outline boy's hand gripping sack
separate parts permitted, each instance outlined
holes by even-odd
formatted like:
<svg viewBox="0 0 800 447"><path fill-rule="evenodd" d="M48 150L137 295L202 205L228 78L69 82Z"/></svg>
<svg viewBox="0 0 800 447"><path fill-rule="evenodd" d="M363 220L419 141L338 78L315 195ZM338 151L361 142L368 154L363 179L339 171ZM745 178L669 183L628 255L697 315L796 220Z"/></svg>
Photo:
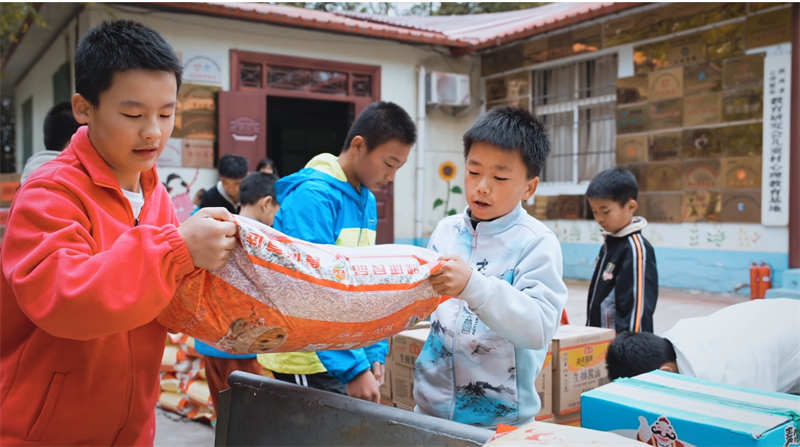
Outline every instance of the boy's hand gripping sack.
<svg viewBox="0 0 800 447"><path fill-rule="evenodd" d="M432 313L442 299L427 281L431 273L440 267L437 253L413 246L389 245L353 248L308 243L285 235L253 220L236 216L239 242L224 267L213 271L198 269L186 278L167 307L158 317L159 322L172 330L182 332L229 353L265 353L354 349L371 345L409 328Z"/></svg>

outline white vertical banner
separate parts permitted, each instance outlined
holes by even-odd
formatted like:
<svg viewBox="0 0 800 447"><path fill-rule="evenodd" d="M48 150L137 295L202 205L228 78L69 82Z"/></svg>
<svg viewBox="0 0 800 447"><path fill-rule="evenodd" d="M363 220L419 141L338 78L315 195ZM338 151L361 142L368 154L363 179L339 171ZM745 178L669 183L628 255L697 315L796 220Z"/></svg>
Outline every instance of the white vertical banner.
<svg viewBox="0 0 800 447"><path fill-rule="evenodd" d="M789 221L789 160L790 156L789 139L790 132L791 64L791 53L779 55L768 55L764 60L763 145L762 194L762 224L766 226L787 226Z"/></svg>

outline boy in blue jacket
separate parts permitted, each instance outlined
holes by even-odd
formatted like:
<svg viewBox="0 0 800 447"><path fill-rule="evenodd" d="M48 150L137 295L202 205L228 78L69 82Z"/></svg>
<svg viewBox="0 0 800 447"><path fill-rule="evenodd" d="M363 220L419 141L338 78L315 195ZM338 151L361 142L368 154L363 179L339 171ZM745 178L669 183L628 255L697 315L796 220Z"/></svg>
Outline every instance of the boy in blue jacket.
<svg viewBox="0 0 800 447"><path fill-rule="evenodd" d="M416 129L411 117L400 107L390 102L377 102L367 107L358 117L350 129L340 156L322 154L312 159L303 170L279 180L276 186L281 209L276 216L274 228L290 236L315 243L355 247L375 244L377 225L377 207L375 197L371 191L380 189L393 181L397 171L406 161L416 138ZM384 341L370 347L352 350L267 354L259 355L259 363L273 372L276 379L346 395L376 403L380 401L379 387L383 380L385 358L388 352L388 344Z"/></svg>

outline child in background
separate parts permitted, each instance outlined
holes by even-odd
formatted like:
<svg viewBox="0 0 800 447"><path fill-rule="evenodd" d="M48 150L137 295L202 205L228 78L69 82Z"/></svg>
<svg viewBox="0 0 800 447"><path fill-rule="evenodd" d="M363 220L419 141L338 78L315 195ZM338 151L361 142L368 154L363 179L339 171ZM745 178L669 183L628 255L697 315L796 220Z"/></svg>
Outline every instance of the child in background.
<svg viewBox="0 0 800 447"><path fill-rule="evenodd" d="M81 127L61 155L34 171L13 199L0 257L0 445L154 445L160 367L168 330L155 320L170 301L185 277L198 268L215 269L223 265L236 243L236 227L229 212L221 208L203 209L180 226L167 190L159 180L154 166L172 131L182 72L181 61L160 34L135 21L119 20L104 23L88 31L76 49L74 60L76 94L72 97L72 110Z"/></svg>
<svg viewBox="0 0 800 447"><path fill-rule="evenodd" d="M225 207L229 212L234 214L238 213L240 205L239 198L239 190L241 183L248 173L249 169L247 159L240 155L226 154L218 161L218 170L220 179L214 187L208 189L203 196L200 203L199 208L214 207Z"/></svg>
<svg viewBox="0 0 800 447"><path fill-rule="evenodd" d="M45 163L57 157L69 144L72 136L78 129L81 125L75 119L73 114L71 102L65 101L54 106L48 113L45 118L43 129L44 137L44 142L46 150L35 154L26 161L22 171L20 182L23 185L32 172Z"/></svg>
<svg viewBox="0 0 800 447"><path fill-rule="evenodd" d="M654 250L641 233L647 222L643 217L633 216L637 208L638 187L635 177L628 171L621 169L610 169L597 174L588 187L586 195L595 219L602 228L605 241L596 260L587 302L587 326L615 329L619 333L624 331L641 332L653 332L653 318L658 296L658 275Z"/></svg>
<svg viewBox="0 0 800 447"><path fill-rule="evenodd" d="M315 243L353 247L375 244L377 225L377 205L373 192L393 181L397 171L406 161L416 138L416 128L408 114L399 106L386 102L377 102L365 108L351 127L340 155L324 154L314 157L303 170L279 180L276 186L281 209L275 218L275 228L289 236ZM259 355L259 360L277 379L375 402L380 400L379 386L382 382L388 344L384 341L367 348L342 351L332 351L266 354Z"/></svg>
<svg viewBox="0 0 800 447"><path fill-rule="evenodd" d="M219 409L218 401L220 392L229 388L227 382L228 378L233 371L243 371L262 376L262 366L258 363L256 354L237 355L218 350L196 339L195 348L198 353L206 356L205 361L206 376L215 412ZM242 181L239 196L241 204L240 216L249 218L260 222L271 227L275 216L280 208L275 195L274 184L277 179L273 176L259 172L255 172L249 175Z"/></svg>
<svg viewBox="0 0 800 447"><path fill-rule="evenodd" d="M256 168L256 172L262 172L268 174L272 174L279 178L279 175L276 167L274 161L267 157L259 162Z"/></svg>
<svg viewBox="0 0 800 447"><path fill-rule="evenodd" d="M431 317L431 332L416 363L414 394L417 412L476 426L493 428L500 424L521 425L533 420L542 406L533 384L544 362L548 346L558 326L568 295L562 276L562 259L559 241L550 229L523 211L521 201L533 197L539 183L539 175L549 152L549 143L542 125L526 110L500 106L482 116L463 136L466 165L465 190L469 205L463 213L439 221L428 247L442 255L445 265L431 277L431 284L441 295L459 297L441 304Z"/></svg>

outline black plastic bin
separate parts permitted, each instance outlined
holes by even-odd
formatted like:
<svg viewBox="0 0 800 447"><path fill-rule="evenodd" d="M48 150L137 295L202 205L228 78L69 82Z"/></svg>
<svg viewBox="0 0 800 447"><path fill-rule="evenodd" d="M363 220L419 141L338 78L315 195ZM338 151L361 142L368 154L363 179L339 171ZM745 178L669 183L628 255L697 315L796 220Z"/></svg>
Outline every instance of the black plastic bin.
<svg viewBox="0 0 800 447"><path fill-rule="evenodd" d="M215 446L471 446L482 446L492 437L492 431L318 390L241 372L235 372L229 378L230 389L220 394Z"/></svg>

